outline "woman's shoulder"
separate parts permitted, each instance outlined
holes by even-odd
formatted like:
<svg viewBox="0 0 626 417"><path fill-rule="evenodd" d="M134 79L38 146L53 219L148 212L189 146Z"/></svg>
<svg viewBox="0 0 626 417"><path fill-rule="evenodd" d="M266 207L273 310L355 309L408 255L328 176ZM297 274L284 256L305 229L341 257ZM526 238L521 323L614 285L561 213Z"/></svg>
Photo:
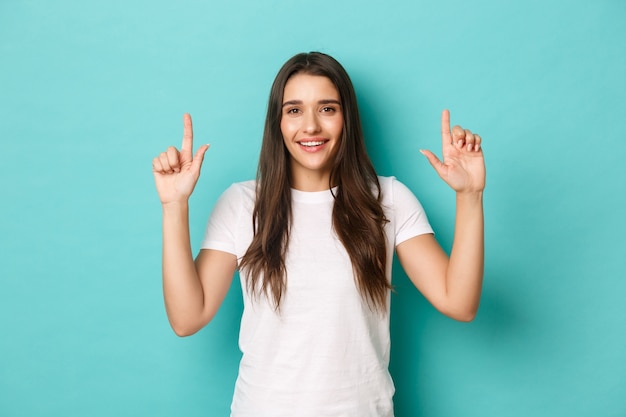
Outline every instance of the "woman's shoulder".
<svg viewBox="0 0 626 417"><path fill-rule="evenodd" d="M256 192L256 180L250 180L246 181L233 183L222 193L221 199L234 200L242 201L243 200L254 200Z"/></svg>
<svg viewBox="0 0 626 417"><path fill-rule="evenodd" d="M379 183L381 188L381 192L383 197L383 202L390 204L393 202L403 201L407 199L416 199L415 194L403 183L394 176L378 176Z"/></svg>
<svg viewBox="0 0 626 417"><path fill-rule="evenodd" d="M393 183L397 181L396 177L394 176L380 176L379 174L378 179L379 183L381 187L381 190L389 189L393 187Z"/></svg>
<svg viewBox="0 0 626 417"><path fill-rule="evenodd" d="M378 176L378 180L381 188L382 193L388 195L393 195L395 189L399 188L406 188L406 186L402 183L394 176Z"/></svg>
<svg viewBox="0 0 626 417"><path fill-rule="evenodd" d="M255 192L256 188L256 180L246 180L248 181L237 182L232 184L229 188L230 189L238 190L240 192L248 192L250 191Z"/></svg>

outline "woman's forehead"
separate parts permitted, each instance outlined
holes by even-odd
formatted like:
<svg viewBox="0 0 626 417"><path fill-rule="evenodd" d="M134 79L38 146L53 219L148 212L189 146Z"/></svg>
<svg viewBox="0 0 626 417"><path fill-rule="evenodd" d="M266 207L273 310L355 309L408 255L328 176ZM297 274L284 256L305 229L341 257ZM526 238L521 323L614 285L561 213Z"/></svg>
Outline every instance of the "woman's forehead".
<svg viewBox="0 0 626 417"><path fill-rule="evenodd" d="M292 75L286 84L283 93L283 101L290 101L295 100L302 101L329 99L340 100L339 92L334 84L328 77L320 75L314 75L303 73Z"/></svg>

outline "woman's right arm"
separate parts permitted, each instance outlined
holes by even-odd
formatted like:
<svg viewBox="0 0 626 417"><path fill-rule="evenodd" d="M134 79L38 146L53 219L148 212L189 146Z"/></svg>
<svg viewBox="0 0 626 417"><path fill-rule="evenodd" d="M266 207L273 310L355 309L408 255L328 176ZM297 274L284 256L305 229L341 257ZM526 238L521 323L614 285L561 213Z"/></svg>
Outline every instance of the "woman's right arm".
<svg viewBox="0 0 626 417"><path fill-rule="evenodd" d="M166 311L170 324L177 335L187 336L195 333L208 323L216 313L227 293L237 266L235 255L215 250L202 250L194 263L191 248L189 231L188 200L198 180L203 159L209 145L202 145L193 156L193 133L191 117L185 113L184 120L184 133L181 151L170 147L153 160L153 170L157 191L162 204L163 218L163 248L162 259L163 287Z"/></svg>

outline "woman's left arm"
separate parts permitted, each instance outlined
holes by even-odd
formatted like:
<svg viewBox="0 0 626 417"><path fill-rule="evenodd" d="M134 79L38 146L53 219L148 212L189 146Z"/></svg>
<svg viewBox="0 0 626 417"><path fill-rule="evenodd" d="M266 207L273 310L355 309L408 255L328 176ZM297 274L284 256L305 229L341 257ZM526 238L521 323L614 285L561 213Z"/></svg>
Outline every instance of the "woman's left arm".
<svg viewBox="0 0 626 417"><path fill-rule="evenodd" d="M456 193L456 214L454 239L449 259L432 234L417 236L398 245L396 249L399 260L408 276L421 293L442 313L454 319L462 321L471 321L475 316L478 309L482 285L484 265L484 230L482 197L485 184L485 168L480 136L458 126L450 129L449 113L446 109L442 114L442 141L443 163L431 152L426 150L422 151L438 174Z"/></svg>

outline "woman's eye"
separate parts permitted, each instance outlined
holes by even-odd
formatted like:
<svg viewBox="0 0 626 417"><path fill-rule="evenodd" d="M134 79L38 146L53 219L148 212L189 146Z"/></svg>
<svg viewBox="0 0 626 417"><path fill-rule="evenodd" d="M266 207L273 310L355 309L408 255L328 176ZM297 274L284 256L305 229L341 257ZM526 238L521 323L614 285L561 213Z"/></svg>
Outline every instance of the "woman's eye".
<svg viewBox="0 0 626 417"><path fill-rule="evenodd" d="M322 112L334 112L335 110L335 108L331 107L323 107L322 110Z"/></svg>
<svg viewBox="0 0 626 417"><path fill-rule="evenodd" d="M292 109L288 109L287 112L289 114L297 114L299 111L299 109L295 108L290 108Z"/></svg>

